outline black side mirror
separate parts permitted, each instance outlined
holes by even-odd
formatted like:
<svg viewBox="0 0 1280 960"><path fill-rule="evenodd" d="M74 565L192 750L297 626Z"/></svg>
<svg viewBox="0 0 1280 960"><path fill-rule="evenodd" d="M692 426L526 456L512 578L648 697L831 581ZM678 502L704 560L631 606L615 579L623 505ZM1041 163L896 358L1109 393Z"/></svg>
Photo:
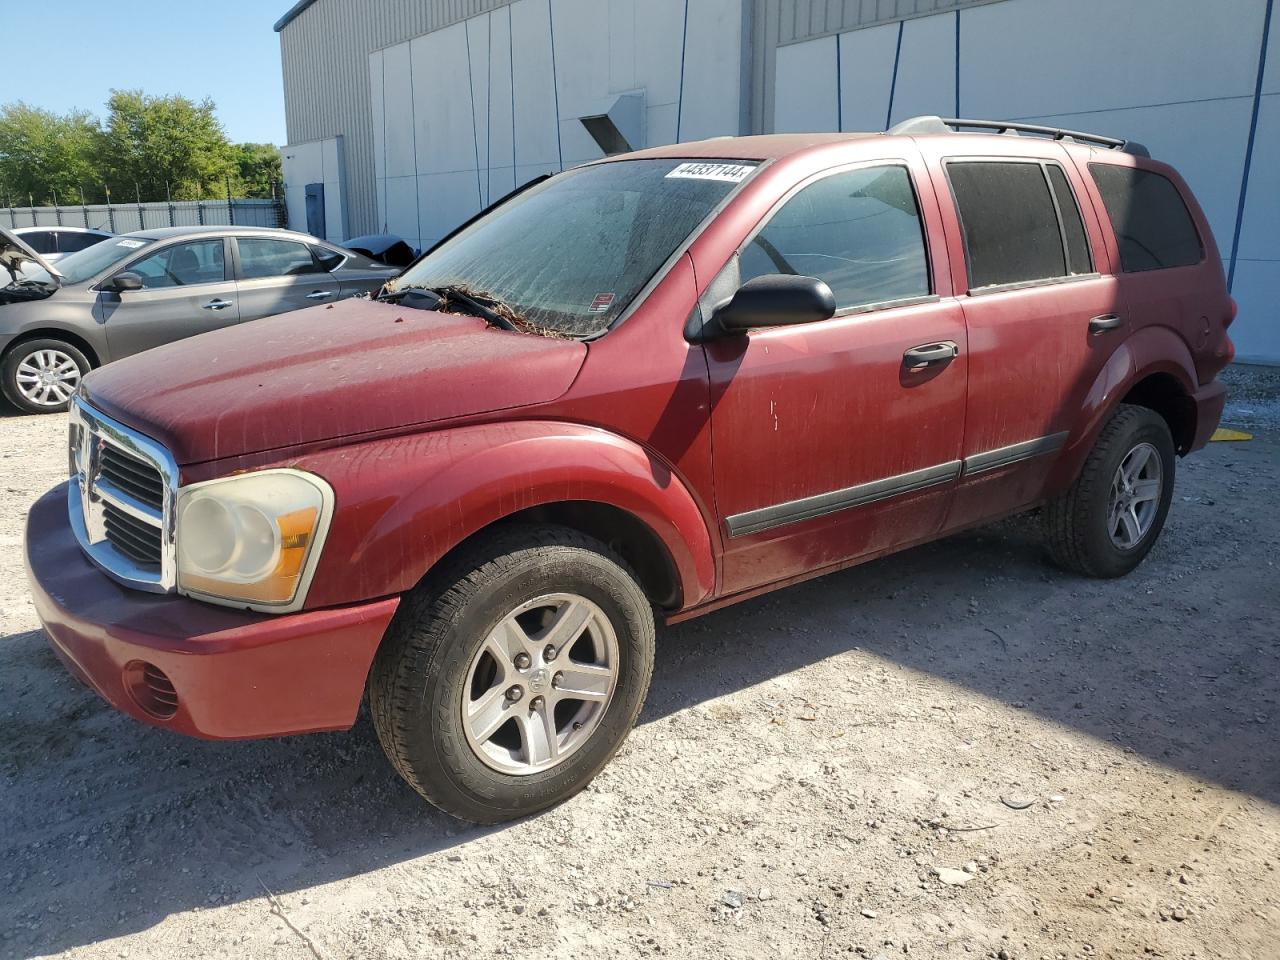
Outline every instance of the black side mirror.
<svg viewBox="0 0 1280 960"><path fill-rule="evenodd" d="M836 313L836 303L830 287L823 280L806 276L774 274L757 277L743 284L728 303L718 309L713 316L713 324L724 333L741 333L753 328L811 323L831 318Z"/></svg>
<svg viewBox="0 0 1280 960"><path fill-rule="evenodd" d="M110 290L119 293L143 289L143 279L140 275L130 272L122 272L111 279L108 283L104 285L104 289Z"/></svg>

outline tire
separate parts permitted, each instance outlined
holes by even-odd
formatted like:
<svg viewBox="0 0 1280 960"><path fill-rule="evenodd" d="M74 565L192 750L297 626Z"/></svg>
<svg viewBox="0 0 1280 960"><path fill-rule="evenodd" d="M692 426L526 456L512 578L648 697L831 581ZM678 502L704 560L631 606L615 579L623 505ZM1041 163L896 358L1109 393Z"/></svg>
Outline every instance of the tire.
<svg viewBox="0 0 1280 960"><path fill-rule="evenodd" d="M582 789L611 759L634 724L645 699L653 667L654 627L652 607L625 562L602 543L572 530L551 526L512 525L470 548L405 596L374 661L369 682L371 715L384 752L405 781L432 804L455 817L486 825L529 815L559 803ZM566 642L552 660L545 659L551 640L574 636L574 624L587 616L576 641ZM548 760L553 740L562 754ZM514 612L529 608L512 627ZM578 701L575 691L594 699Z"/></svg>
<svg viewBox="0 0 1280 960"><path fill-rule="evenodd" d="M1063 569L1096 578L1122 577L1138 566L1154 545L1163 528L1172 499L1176 466L1175 446L1167 423L1159 414L1145 407L1121 405L1103 428L1075 483L1063 494L1046 505L1042 516L1046 542L1053 561ZM1134 475L1127 493L1119 473L1123 464ZM1125 502L1133 502L1132 515L1126 520Z"/></svg>
<svg viewBox="0 0 1280 960"><path fill-rule="evenodd" d="M91 363L79 349L65 341L41 338L20 342L6 353L0 365L0 388L8 400L21 411L28 413L53 413L65 411L81 380L91 370ZM53 383L33 382L30 378L41 374L46 370L52 371L55 379ZM42 395L49 402L42 402ZM74 365L74 373L68 365Z"/></svg>

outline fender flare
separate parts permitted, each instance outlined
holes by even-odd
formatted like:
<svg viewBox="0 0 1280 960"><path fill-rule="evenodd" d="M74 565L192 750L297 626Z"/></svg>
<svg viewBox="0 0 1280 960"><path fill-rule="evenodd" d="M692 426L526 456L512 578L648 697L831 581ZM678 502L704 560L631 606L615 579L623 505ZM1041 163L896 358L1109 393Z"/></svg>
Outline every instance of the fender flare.
<svg viewBox="0 0 1280 960"><path fill-rule="evenodd" d="M553 421L517 421L467 426L306 454L292 464L322 476L334 487L336 510L305 606L315 608L398 594L411 588L449 551L490 524L529 508L563 502L585 501L610 505L638 519L665 546L681 586L684 607L696 604L713 592L716 570L711 530L693 495L672 468L638 443L596 427Z"/></svg>
<svg viewBox="0 0 1280 960"><path fill-rule="evenodd" d="M1081 469L1101 429L1134 385L1155 373L1172 376L1189 396L1197 390L1197 380L1194 363L1188 346L1179 334L1166 326L1150 326L1137 331L1114 350L1095 379L1084 398L1080 415L1059 461L1060 475L1073 482Z"/></svg>

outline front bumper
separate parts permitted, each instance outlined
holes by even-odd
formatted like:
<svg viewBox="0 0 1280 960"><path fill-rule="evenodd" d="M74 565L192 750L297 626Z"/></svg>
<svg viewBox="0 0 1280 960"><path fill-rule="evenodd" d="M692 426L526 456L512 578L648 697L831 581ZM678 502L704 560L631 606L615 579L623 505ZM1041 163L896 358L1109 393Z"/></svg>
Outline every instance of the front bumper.
<svg viewBox="0 0 1280 960"><path fill-rule="evenodd" d="M65 482L44 495L28 512L24 555L35 606L52 646L71 671L115 707L144 722L206 739L246 739L347 728L354 722L373 655L399 603L397 597L348 607L275 615L238 611L172 595L159 596L126 589L104 575L84 557L69 524ZM136 692L136 676L148 664L164 672L178 697L176 711L166 717L146 708Z"/></svg>
<svg viewBox="0 0 1280 960"><path fill-rule="evenodd" d="M1191 398L1195 411L1195 430L1192 442L1188 452L1193 452L1201 449L1206 445L1219 425L1225 405L1227 393L1226 386L1216 379L1192 394Z"/></svg>

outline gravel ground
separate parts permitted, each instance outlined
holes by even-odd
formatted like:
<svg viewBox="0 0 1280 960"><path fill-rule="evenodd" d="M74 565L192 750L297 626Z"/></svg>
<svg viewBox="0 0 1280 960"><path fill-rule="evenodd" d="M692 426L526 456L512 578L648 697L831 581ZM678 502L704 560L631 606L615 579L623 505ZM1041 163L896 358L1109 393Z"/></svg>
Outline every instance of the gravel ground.
<svg viewBox="0 0 1280 960"><path fill-rule="evenodd" d="M64 474L63 417L0 417L0 958L56 954L80 957L729 957L1280 957L1280 512L1280 431L1261 431L1251 443L1216 444L1182 464L1169 528L1147 562L1125 581L1097 583L1048 569L1028 520L1011 521L790 589L660 633L658 663L646 712L621 754L587 791L548 814L497 829L466 827L428 808L390 772L364 719L351 732L244 744L203 744L142 726L116 714L68 676L47 649L25 591L19 547L25 507Z"/></svg>
<svg viewBox="0 0 1280 960"><path fill-rule="evenodd" d="M1280 366L1271 366L1236 364L1225 370L1221 377L1230 390L1224 420L1233 425L1244 427L1261 427L1280 431Z"/></svg>

